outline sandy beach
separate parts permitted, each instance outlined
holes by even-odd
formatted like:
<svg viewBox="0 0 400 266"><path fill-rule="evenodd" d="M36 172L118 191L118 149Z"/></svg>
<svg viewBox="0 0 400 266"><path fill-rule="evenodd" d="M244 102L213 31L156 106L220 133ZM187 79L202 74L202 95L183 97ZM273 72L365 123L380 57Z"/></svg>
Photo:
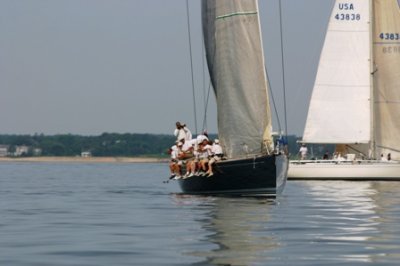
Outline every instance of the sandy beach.
<svg viewBox="0 0 400 266"><path fill-rule="evenodd" d="M169 161L165 158L157 158L135 157L80 157L76 157L20 157L16 158L4 157L0 157L0 162L71 162L100 163L164 163Z"/></svg>

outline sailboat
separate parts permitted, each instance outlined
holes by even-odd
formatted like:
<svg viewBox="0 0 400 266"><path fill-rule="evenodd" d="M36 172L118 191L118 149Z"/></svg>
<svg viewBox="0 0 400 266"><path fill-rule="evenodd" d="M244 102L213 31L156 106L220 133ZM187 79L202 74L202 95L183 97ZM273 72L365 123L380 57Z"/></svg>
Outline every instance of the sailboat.
<svg viewBox="0 0 400 266"><path fill-rule="evenodd" d="M287 178L288 156L282 152L277 152L274 147L272 132L271 112L269 102L267 77L265 68L258 7L258 2L254 0L202 0L202 16L204 39L207 62L211 80L216 97L218 118L218 136L226 158L213 165L214 173L213 177L195 176L178 180L183 193L198 194L262 195L275 196L283 190Z"/></svg>
<svg viewBox="0 0 400 266"><path fill-rule="evenodd" d="M288 179L305 179L400 180L400 33L400 5L398 0L362 0L342 1L336 0L330 18L313 90L303 137L301 142L307 144L336 144L336 151L342 159L324 160L305 160L291 161ZM386 160L389 155L391 160Z"/></svg>

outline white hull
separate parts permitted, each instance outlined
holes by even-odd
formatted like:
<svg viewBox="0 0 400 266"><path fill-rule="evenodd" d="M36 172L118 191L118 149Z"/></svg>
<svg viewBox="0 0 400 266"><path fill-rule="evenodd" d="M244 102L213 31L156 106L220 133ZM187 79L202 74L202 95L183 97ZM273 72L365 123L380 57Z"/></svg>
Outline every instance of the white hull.
<svg viewBox="0 0 400 266"><path fill-rule="evenodd" d="M345 161L339 162L337 161L311 160L305 161L291 161L289 166L288 177L289 180L400 180L400 162L363 161Z"/></svg>

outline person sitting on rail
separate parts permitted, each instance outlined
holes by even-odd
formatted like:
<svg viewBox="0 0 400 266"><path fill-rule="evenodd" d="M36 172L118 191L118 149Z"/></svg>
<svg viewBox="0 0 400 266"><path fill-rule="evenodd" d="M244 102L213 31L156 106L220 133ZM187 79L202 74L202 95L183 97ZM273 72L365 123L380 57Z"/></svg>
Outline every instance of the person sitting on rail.
<svg viewBox="0 0 400 266"><path fill-rule="evenodd" d="M211 147L211 146L209 143L208 139L204 139L199 145L199 149L198 147L199 152L199 156L198 171L197 175L201 175L200 176L206 175L207 170L208 168L208 164L209 158L211 155L210 151Z"/></svg>
<svg viewBox="0 0 400 266"><path fill-rule="evenodd" d="M193 155L195 140L184 141L186 140L181 138L180 143L182 143L182 148L178 156L179 161L180 159L181 165L185 165L186 171L184 177L188 177L189 173L190 174L192 167L194 155Z"/></svg>
<svg viewBox="0 0 400 266"><path fill-rule="evenodd" d="M178 148L177 143L168 149L168 155L169 153L171 158L170 161L169 166L170 172L171 174L169 179L171 179L178 175L180 175L179 171L178 160Z"/></svg>
<svg viewBox="0 0 400 266"><path fill-rule="evenodd" d="M223 156L223 152L222 148L219 143L219 139L215 139L213 144L211 147L211 152L212 154L210 159L208 163L208 167L207 176L210 177L214 175L213 170L213 164L216 162L221 160Z"/></svg>

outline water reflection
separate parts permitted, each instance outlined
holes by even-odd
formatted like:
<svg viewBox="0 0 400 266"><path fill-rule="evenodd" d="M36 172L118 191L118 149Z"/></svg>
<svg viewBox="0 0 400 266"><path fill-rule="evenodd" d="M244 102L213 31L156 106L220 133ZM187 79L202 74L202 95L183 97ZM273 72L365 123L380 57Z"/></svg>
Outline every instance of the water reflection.
<svg viewBox="0 0 400 266"><path fill-rule="evenodd" d="M191 265L233 265L251 265L262 260L262 255L265 251L277 248L278 246L277 239L272 235L265 235L263 232L269 219L268 209L276 204L274 201L260 198L197 197L193 197L187 196L179 199L180 204L193 204L193 200L198 204L204 204L208 206L208 212L196 221L201 223L201 227L208 232L207 237L203 240L212 244L210 250L204 251L193 250L186 253L187 255L205 259L202 262Z"/></svg>
<svg viewBox="0 0 400 266"><path fill-rule="evenodd" d="M370 240L374 242L373 247L376 251L373 257L374 261L382 260L383 257L385 261L395 261L397 265L400 260L400 242L399 238L400 234L400 225L399 221L400 211L400 199L399 195L400 189L400 182L375 182L371 184L378 192L372 197L377 204L376 212L379 217L377 227L380 233Z"/></svg>
<svg viewBox="0 0 400 266"><path fill-rule="evenodd" d="M375 264L396 265L400 258L399 222L400 212L399 182L302 181L290 181L283 197L277 202L251 198L229 198L177 196L173 199L192 214L187 224L195 224L202 229L197 230L195 243L189 243L181 254L202 261L191 265L308 265L335 264L354 265Z"/></svg>
<svg viewBox="0 0 400 266"><path fill-rule="evenodd" d="M398 249L393 249L394 245L398 247L398 240L394 239L392 234L398 235L399 230L393 228L393 221L388 223L387 217L391 208L399 205L399 197L393 195L400 190L399 184L395 182L371 182L316 181L302 183L308 188L308 192L311 197L310 205L311 209L306 220L310 222L314 221L319 228L314 236L314 241L321 243L329 247L329 251L320 246L318 249L323 254L327 254L326 259L331 261L360 262L367 263L391 260L387 256L390 254L398 259ZM396 211L396 218L400 212Z"/></svg>

